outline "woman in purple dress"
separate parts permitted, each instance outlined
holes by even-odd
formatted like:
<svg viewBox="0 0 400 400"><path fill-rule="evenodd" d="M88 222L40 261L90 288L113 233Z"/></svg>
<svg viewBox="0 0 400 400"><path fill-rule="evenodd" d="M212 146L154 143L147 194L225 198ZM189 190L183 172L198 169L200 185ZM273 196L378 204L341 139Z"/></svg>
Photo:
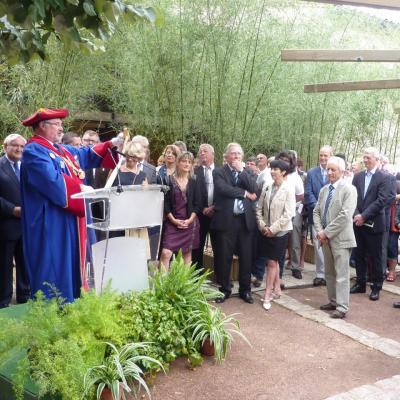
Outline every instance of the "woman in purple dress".
<svg viewBox="0 0 400 400"><path fill-rule="evenodd" d="M199 248L199 223L197 215L201 210L201 195L200 188L193 173L193 168L194 156L189 152L182 152L177 158L175 174L170 176L169 189L165 197L164 207L166 218L163 235L162 244L162 250L160 260L161 264L168 268L173 253L182 250L184 261L186 264L190 264L192 259L191 255L192 249Z"/></svg>

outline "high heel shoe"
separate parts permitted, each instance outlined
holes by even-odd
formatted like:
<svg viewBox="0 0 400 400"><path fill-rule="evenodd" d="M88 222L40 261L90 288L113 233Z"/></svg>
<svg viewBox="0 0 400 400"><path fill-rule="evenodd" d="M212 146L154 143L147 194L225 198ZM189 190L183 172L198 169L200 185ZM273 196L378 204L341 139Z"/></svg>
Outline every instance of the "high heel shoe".
<svg viewBox="0 0 400 400"><path fill-rule="evenodd" d="M264 301L263 303L263 307L267 312L271 307L272 305L270 301Z"/></svg>
<svg viewBox="0 0 400 400"><path fill-rule="evenodd" d="M272 299L275 300L279 299L281 296L280 292L279 294L277 293L272 293L271 296Z"/></svg>

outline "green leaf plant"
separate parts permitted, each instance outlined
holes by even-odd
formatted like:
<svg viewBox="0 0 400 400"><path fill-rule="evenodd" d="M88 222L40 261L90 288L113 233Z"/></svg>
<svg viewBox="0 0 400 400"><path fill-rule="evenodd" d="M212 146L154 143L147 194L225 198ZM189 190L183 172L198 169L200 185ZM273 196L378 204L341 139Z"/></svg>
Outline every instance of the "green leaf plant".
<svg viewBox="0 0 400 400"><path fill-rule="evenodd" d="M84 391L81 399L85 400L93 387L97 387L97 399L99 400L105 388L110 389L113 399L118 400L121 394L123 399L126 399L125 393L133 393L136 398L142 386L150 399L151 398L149 389L143 377L144 373L138 363L145 360L147 362L162 367L161 363L156 359L138 353L141 351L146 351L147 343L129 343L123 346L119 349L111 343L106 343L108 347L107 350L109 354L104 360L102 364L91 367L84 376Z"/></svg>
<svg viewBox="0 0 400 400"><path fill-rule="evenodd" d="M242 332L241 333L239 322L234 317L236 314L226 316L220 308L210 306L194 311L189 321L189 326L192 332L192 339L197 344L204 345L207 339L214 346L215 354L215 358L218 363L221 363L225 358L233 340L233 334L238 336L251 346L248 340Z"/></svg>

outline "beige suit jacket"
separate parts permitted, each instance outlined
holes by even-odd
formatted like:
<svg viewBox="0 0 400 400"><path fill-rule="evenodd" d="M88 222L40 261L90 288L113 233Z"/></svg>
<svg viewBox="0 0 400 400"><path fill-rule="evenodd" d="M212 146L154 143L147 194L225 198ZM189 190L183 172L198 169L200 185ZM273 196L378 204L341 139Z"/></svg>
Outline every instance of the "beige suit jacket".
<svg viewBox="0 0 400 400"><path fill-rule="evenodd" d="M293 229L292 220L294 216L295 204L296 204L294 188L289 185L287 181L284 181L279 188L272 200L271 205L270 203L272 184L269 185L264 188L257 203L256 212L257 224L260 231L268 224L268 215L270 215L270 224L269 228L274 235L282 231L289 231Z"/></svg>
<svg viewBox="0 0 400 400"><path fill-rule="evenodd" d="M338 248L349 248L356 247L356 244L353 227L353 217L357 202L357 191L354 186L341 179L337 187L334 191L328 208L326 220L327 226L323 229L321 220L324 212L325 204L329 190L329 184L324 186L321 190L315 207L313 213L314 222L317 232L324 231L329 239L331 246Z"/></svg>

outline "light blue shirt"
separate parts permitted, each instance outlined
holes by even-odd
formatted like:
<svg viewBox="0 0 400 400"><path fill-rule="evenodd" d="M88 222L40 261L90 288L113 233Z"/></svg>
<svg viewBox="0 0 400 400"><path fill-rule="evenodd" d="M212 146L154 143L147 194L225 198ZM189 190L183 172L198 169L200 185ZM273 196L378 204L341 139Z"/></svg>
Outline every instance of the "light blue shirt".
<svg viewBox="0 0 400 400"><path fill-rule="evenodd" d="M373 174L376 172L377 168L376 166L375 168L370 171L367 170L365 174L365 181L364 194L364 198L366 194L372 178Z"/></svg>

